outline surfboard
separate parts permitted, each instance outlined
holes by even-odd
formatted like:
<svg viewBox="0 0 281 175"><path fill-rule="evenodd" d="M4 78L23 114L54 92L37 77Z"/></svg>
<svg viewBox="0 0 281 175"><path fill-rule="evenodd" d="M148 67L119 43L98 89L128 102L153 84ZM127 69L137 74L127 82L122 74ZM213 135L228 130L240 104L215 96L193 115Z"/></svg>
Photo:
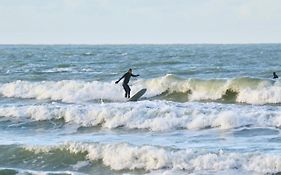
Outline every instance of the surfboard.
<svg viewBox="0 0 281 175"><path fill-rule="evenodd" d="M143 95L144 95L147 89L143 88L145 89L142 89L135 94L135 95L131 97L128 101L136 101Z"/></svg>

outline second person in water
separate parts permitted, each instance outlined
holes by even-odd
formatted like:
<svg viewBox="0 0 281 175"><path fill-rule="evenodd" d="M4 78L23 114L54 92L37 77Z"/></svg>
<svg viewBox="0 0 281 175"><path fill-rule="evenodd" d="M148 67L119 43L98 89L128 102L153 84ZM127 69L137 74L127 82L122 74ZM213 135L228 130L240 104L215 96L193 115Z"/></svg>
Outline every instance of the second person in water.
<svg viewBox="0 0 281 175"><path fill-rule="evenodd" d="M273 79L277 79L278 77L276 73L277 72L273 72Z"/></svg>
<svg viewBox="0 0 281 175"><path fill-rule="evenodd" d="M119 81L124 78L123 84L122 85L125 91L125 98L130 98L130 92L131 90L128 84L132 75L132 77L137 77L140 75L136 75L132 74L132 69L129 69L128 72L123 75L119 80L114 83L117 84L118 84Z"/></svg>

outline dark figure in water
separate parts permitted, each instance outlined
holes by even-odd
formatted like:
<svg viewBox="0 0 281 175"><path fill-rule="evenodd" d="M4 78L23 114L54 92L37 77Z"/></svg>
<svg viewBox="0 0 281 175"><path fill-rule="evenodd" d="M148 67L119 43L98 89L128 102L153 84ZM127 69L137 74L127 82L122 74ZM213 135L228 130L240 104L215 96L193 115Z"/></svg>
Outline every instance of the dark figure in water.
<svg viewBox="0 0 281 175"><path fill-rule="evenodd" d="M130 80L131 76L134 77L136 77L140 75L136 75L132 74L132 69L129 69L127 73L126 73L117 81L114 83L116 84L122 79L124 78L123 85L123 87L125 91L125 98L130 98L130 92L131 90L128 84Z"/></svg>
<svg viewBox="0 0 281 175"><path fill-rule="evenodd" d="M276 73L277 72L273 72L273 79L277 79L278 77Z"/></svg>

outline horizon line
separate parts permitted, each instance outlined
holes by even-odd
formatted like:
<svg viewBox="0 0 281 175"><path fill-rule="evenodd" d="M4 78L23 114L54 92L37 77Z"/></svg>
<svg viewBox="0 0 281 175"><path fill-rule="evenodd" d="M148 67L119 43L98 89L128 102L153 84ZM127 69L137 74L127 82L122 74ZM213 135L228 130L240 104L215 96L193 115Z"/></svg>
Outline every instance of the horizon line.
<svg viewBox="0 0 281 175"><path fill-rule="evenodd" d="M0 43L0 45L241 45L258 44L281 44L281 42L247 42L243 43L237 42L229 43L231 42L222 43L224 42L218 43L213 42L207 43L209 42L203 43L199 43L200 42L196 43Z"/></svg>

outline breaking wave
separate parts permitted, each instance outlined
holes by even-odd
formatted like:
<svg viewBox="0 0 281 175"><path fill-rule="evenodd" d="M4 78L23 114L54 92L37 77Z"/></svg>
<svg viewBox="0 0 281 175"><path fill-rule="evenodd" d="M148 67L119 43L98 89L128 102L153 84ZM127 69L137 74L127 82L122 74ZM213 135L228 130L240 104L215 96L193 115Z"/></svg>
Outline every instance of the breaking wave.
<svg viewBox="0 0 281 175"><path fill-rule="evenodd" d="M96 163L100 160L102 164L113 170L134 170L138 169L147 171L164 170L176 170L183 171L187 173L194 173L202 171L212 172L216 172L230 170L236 170L253 173L275 173L281 171L281 155L264 154L255 152L249 153L237 153L225 152L221 150L217 152L209 152L206 150L180 149L176 149L154 146L136 146L125 143L108 144L71 142L60 145L50 146L33 146L29 145L24 147L27 151L30 151L34 154L50 153L69 152L66 154L72 154L78 156L84 155L84 161L89 161L92 163Z"/></svg>
<svg viewBox="0 0 281 175"><path fill-rule="evenodd" d="M181 79L172 75L167 75L162 77L152 79L133 81L132 92L133 93L143 88L147 88L146 98L179 101L183 102L190 101L202 101L206 100L215 101L219 100L229 102L233 102L253 104L281 103L281 82L267 79L246 78L248 77L229 79L212 79L208 80L196 79ZM7 83L0 85L0 94L5 97L28 98L58 100L72 103L103 99L111 101L125 101L123 95L123 90L121 85L115 85L114 81L110 82L93 81L89 82L74 80L51 81L31 82L18 80L18 81Z"/></svg>
<svg viewBox="0 0 281 175"><path fill-rule="evenodd" d="M256 127L281 127L281 110L279 107L271 106L260 106L240 105L228 104L206 103L199 103L195 102L191 103L180 103L161 101L141 101L133 103L111 103L84 105L78 105L72 104L64 105L57 103L53 104L37 105L4 106L0 107L0 116L10 119L23 120L29 119L33 121L40 121L56 119L62 119L67 123L73 123L85 127L90 127L95 126L112 129L116 128L139 129L143 129L155 131L159 131L183 129L194 130L210 128L215 128L228 129L247 126Z"/></svg>

